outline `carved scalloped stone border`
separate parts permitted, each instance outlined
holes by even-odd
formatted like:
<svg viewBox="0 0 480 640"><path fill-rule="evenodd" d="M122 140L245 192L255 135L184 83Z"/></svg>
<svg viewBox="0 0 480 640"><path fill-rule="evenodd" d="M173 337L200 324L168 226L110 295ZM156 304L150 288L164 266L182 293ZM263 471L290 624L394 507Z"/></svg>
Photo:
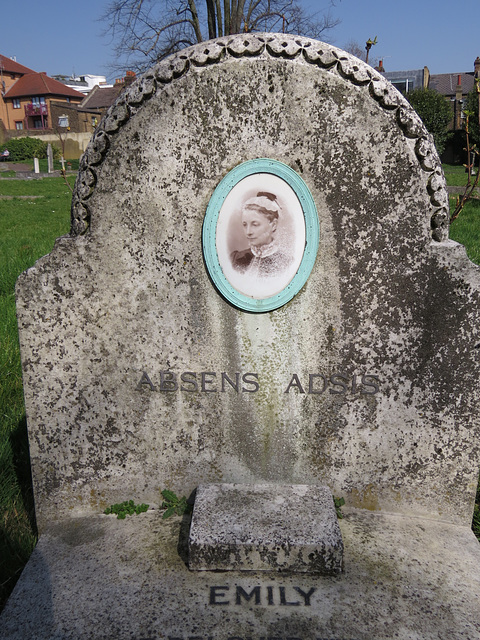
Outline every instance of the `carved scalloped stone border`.
<svg viewBox="0 0 480 640"><path fill-rule="evenodd" d="M87 232L90 225L90 214L88 202L96 186L97 170L107 154L111 139L130 118L134 116L138 109L158 91L189 72L192 67L203 67L219 63L229 58L256 57L266 53L272 57L290 60L301 57L310 64L336 72L354 85L367 87L370 94L385 110L395 112L397 122L405 137L416 140L415 152L421 168L427 173L427 188L433 210L431 218L431 232L433 240L440 242L448 238L448 196L438 156L431 137L416 113L405 99L386 79L360 60L330 45L308 38L279 34L248 34L215 39L186 49L162 61L150 69L126 90L110 108L101 121L82 158L72 201L71 216L71 235L81 235Z"/></svg>

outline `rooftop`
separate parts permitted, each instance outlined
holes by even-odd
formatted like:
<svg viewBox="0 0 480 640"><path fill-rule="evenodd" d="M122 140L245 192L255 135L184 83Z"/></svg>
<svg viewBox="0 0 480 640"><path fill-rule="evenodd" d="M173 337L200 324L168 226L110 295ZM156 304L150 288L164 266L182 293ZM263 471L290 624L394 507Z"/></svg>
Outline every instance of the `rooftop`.
<svg viewBox="0 0 480 640"><path fill-rule="evenodd" d="M79 92L48 76L44 73L28 72L20 78L15 83L5 94L5 98L18 98L27 96L46 95L52 95L83 99L83 95Z"/></svg>
<svg viewBox="0 0 480 640"><path fill-rule="evenodd" d="M18 63L14 60L0 54L0 70L7 73L12 74L17 74L24 75L22 74L36 73L31 69L26 67Z"/></svg>
<svg viewBox="0 0 480 640"><path fill-rule="evenodd" d="M474 87L474 72L460 72L462 73L432 74L430 77L430 88L443 95L455 95L459 77L463 95L464 94L469 93Z"/></svg>
<svg viewBox="0 0 480 640"><path fill-rule="evenodd" d="M82 103L82 107L90 109L101 109L110 107L116 99L124 87L123 84L117 84L111 87L101 87L97 85L84 99Z"/></svg>

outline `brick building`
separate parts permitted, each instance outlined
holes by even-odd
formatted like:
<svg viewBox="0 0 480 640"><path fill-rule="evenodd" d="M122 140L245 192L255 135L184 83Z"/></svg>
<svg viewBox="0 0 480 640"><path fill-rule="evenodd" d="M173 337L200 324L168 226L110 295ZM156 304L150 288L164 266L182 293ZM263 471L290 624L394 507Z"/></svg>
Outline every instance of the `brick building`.
<svg viewBox="0 0 480 640"><path fill-rule="evenodd" d="M6 129L18 131L31 130L36 132L53 128L53 123L51 114L52 106L52 101L68 104L80 104L84 96L80 93L51 78L44 73L32 72L21 74L5 91L2 95L2 104L3 121Z"/></svg>

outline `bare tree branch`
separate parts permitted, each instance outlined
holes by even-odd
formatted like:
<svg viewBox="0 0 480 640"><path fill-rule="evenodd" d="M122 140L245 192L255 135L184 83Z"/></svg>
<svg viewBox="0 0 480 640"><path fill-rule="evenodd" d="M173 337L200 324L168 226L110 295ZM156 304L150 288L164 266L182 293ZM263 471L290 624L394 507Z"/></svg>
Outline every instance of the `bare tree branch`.
<svg viewBox="0 0 480 640"><path fill-rule="evenodd" d="M208 38L235 33L281 31L323 39L340 22L331 14L332 0L325 9L312 14L305 9L301 0L223 0L223 17L220 0L111 0L102 18L106 25L105 35L109 35L113 44L118 68L142 71L166 56L186 46L200 42L204 39L204 34L208 34Z"/></svg>

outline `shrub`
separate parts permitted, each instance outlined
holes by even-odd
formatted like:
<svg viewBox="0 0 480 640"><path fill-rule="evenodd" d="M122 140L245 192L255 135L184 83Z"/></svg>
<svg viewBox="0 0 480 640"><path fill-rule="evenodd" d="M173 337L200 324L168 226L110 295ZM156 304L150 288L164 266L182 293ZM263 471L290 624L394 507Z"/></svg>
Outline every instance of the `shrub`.
<svg viewBox="0 0 480 640"><path fill-rule="evenodd" d="M415 89L405 96L421 118L426 128L433 136L436 148L439 155L444 151L446 141L450 135L450 133L447 128L453 116L452 109L443 96L437 92L431 89Z"/></svg>
<svg viewBox="0 0 480 640"><path fill-rule="evenodd" d="M9 160L15 162L24 161L26 160L31 161L33 157L42 158L47 158L47 143L37 138L25 137L20 138L13 138L3 145L2 146L2 150L7 148L10 153ZM54 158L60 156L60 150L54 145L52 145L52 149Z"/></svg>

